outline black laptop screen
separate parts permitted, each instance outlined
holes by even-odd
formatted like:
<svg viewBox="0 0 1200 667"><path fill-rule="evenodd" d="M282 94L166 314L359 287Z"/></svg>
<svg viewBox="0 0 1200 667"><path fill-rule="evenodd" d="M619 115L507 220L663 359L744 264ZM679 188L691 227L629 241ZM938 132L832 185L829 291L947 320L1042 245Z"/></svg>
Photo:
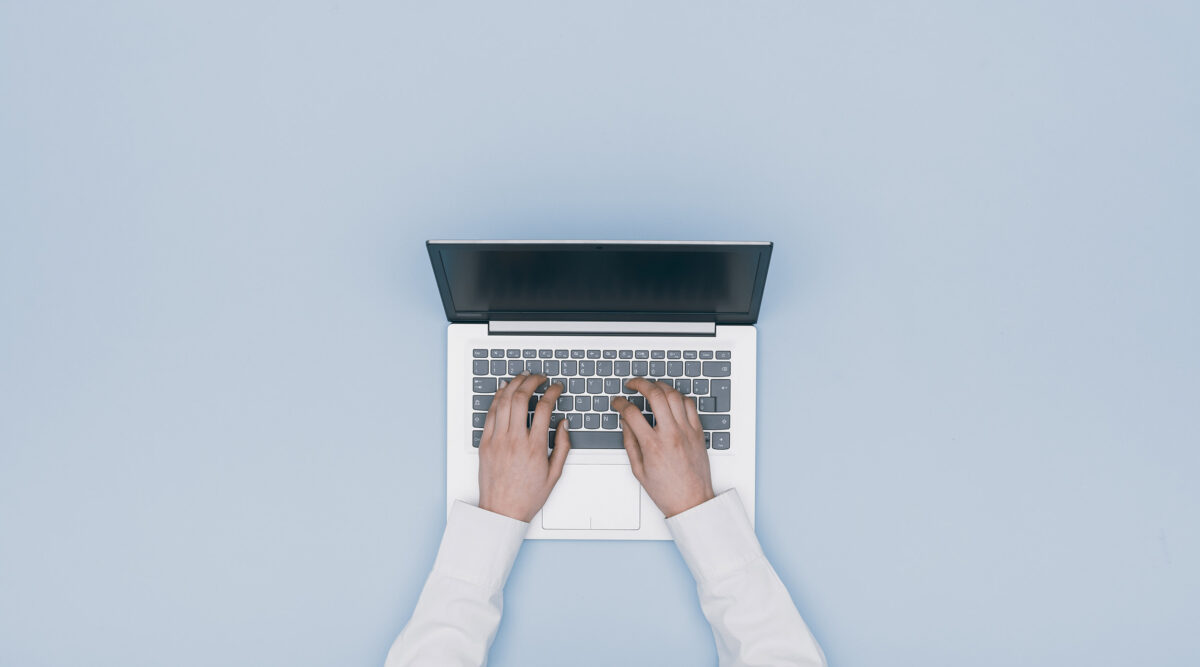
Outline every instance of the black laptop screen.
<svg viewBox="0 0 1200 667"><path fill-rule="evenodd" d="M649 319L751 322L756 318L770 252L770 244L559 244L429 243L430 254L449 319L456 321L496 319Z"/></svg>

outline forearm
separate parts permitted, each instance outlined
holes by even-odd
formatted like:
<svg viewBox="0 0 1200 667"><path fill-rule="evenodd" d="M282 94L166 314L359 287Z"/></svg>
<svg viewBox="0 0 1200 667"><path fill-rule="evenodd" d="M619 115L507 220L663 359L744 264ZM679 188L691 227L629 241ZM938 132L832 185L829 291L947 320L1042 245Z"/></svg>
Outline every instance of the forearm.
<svg viewBox="0 0 1200 667"><path fill-rule="evenodd" d="M386 667L406 667L416 665L454 666L483 665L501 619L503 588L529 524L458 502L452 509L435 564L409 621L394 643L387 657Z"/></svg>
<svg viewBox="0 0 1200 667"><path fill-rule="evenodd" d="M826 663L822 652L797 610L786 589L765 557L735 491L730 491L669 519L667 523L696 581L702 609L713 630L720 663L723 667L746 667L783 664L823 667Z"/></svg>

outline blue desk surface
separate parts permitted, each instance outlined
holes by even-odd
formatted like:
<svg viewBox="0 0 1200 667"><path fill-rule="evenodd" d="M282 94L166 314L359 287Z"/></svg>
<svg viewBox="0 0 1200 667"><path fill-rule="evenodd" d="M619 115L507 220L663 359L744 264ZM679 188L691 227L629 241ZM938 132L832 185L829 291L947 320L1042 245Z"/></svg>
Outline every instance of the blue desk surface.
<svg viewBox="0 0 1200 667"><path fill-rule="evenodd" d="M421 241L429 237L770 239L777 243L760 323L759 533L765 548L834 665L1197 665L1200 582L1200 379L1200 229L1200 9L1196 3L919 3L433 3L4 3L0 12L0 665L378 665L415 602L444 526L444 318ZM716 655L687 572L671 543L527 543L514 570L493 665L708 665Z"/></svg>

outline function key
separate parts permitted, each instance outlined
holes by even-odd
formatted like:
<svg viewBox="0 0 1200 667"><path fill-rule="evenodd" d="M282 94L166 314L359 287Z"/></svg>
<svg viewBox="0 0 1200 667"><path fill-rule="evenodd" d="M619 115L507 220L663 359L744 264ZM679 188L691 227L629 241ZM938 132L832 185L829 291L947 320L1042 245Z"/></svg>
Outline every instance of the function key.
<svg viewBox="0 0 1200 667"><path fill-rule="evenodd" d="M662 350L655 350L651 352L651 359L661 359L665 358L665 352Z"/></svg>
<svg viewBox="0 0 1200 667"><path fill-rule="evenodd" d="M716 359L721 360L727 360L731 359L731 351L725 350L721 350L716 352Z"/></svg>
<svg viewBox="0 0 1200 667"><path fill-rule="evenodd" d="M520 349L507 349L507 358L520 358Z"/></svg>
<svg viewBox="0 0 1200 667"><path fill-rule="evenodd" d="M602 355L604 359L615 359L617 356L617 351L615 350L607 349L602 351Z"/></svg>
<svg viewBox="0 0 1200 667"><path fill-rule="evenodd" d="M566 359L570 356L566 349L554 349L554 357L557 359Z"/></svg>
<svg viewBox="0 0 1200 667"><path fill-rule="evenodd" d="M638 359L649 359L649 350L635 350L635 357Z"/></svg>
<svg viewBox="0 0 1200 667"><path fill-rule="evenodd" d="M477 348L473 350L473 357L478 359L481 358L487 358L488 354L488 349L481 349Z"/></svg>
<svg viewBox="0 0 1200 667"><path fill-rule="evenodd" d="M601 356L601 351L597 349L588 349L587 352L587 359L599 359Z"/></svg>
<svg viewBox="0 0 1200 667"><path fill-rule="evenodd" d="M687 350L683 352L683 358L692 360L697 359L697 351L693 350Z"/></svg>
<svg viewBox="0 0 1200 667"><path fill-rule="evenodd" d="M713 352L710 350L704 350L699 352L699 359L713 359Z"/></svg>
<svg viewBox="0 0 1200 667"><path fill-rule="evenodd" d="M493 358L504 358L505 354L505 349L495 348L490 350L490 356Z"/></svg>
<svg viewBox="0 0 1200 667"><path fill-rule="evenodd" d="M523 349L523 358L536 358L538 352L534 349Z"/></svg>
<svg viewBox="0 0 1200 667"><path fill-rule="evenodd" d="M549 349L539 349L538 354L539 358L543 359L547 359L552 358L553 351Z"/></svg>
<svg viewBox="0 0 1200 667"><path fill-rule="evenodd" d="M619 350L619 359L633 359L633 350Z"/></svg>
<svg viewBox="0 0 1200 667"><path fill-rule="evenodd" d="M584 350L580 349L573 349L569 352L572 359L582 359L586 356Z"/></svg>
<svg viewBox="0 0 1200 667"><path fill-rule="evenodd" d="M667 358L672 359L681 359L681 351L677 350L672 350L667 352Z"/></svg>

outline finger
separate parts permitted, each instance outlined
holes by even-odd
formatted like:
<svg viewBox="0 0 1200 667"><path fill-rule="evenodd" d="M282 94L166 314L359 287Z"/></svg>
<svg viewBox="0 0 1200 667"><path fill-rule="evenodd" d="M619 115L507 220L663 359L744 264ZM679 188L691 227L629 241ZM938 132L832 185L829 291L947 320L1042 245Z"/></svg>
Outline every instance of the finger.
<svg viewBox="0 0 1200 667"><path fill-rule="evenodd" d="M664 386L641 378L633 378L626 385L644 395L647 402L650 406L656 418L656 424L673 425L671 417L673 413L667 399Z"/></svg>
<svg viewBox="0 0 1200 667"><path fill-rule="evenodd" d="M615 397L611 404L611 408L621 414L622 430L630 430L639 438L639 442L646 442L652 438L653 430L637 406L633 404L623 397Z"/></svg>
<svg viewBox="0 0 1200 667"><path fill-rule="evenodd" d="M498 388L495 393L485 421L484 437L490 439L490 435L494 433L501 433L506 431L508 420L507 390L512 383L501 379Z"/></svg>
<svg viewBox="0 0 1200 667"><path fill-rule="evenodd" d="M674 389L663 385L660 390L665 394L666 401L669 406L676 425L683 427L687 422L687 416L683 397L681 393Z"/></svg>
<svg viewBox="0 0 1200 667"><path fill-rule="evenodd" d="M527 431L529 411L528 404L535 388L546 379L545 376L540 375L523 374L519 381L514 379L515 388L509 397L509 413L508 422L510 431L516 433Z"/></svg>
<svg viewBox="0 0 1200 667"><path fill-rule="evenodd" d="M644 464L642 452L640 444L637 438L630 429L623 429L623 444L628 455L632 471L635 477L640 483L644 478Z"/></svg>
<svg viewBox="0 0 1200 667"><path fill-rule="evenodd" d="M550 456L549 471L549 478L552 487L557 482L561 475L566 459L571 447L569 434L566 420L562 420L559 424L556 430L555 437L555 446L553 451Z"/></svg>
<svg viewBox="0 0 1200 667"><path fill-rule="evenodd" d="M556 402L563 390L562 386L556 384L549 387L536 406L531 428L532 432L536 434L544 434L548 431L550 417Z"/></svg>
<svg viewBox="0 0 1200 667"><path fill-rule="evenodd" d="M687 414L687 423L691 426L693 430L703 430L698 415L698 411L695 398L689 397L685 397L684 401Z"/></svg>

